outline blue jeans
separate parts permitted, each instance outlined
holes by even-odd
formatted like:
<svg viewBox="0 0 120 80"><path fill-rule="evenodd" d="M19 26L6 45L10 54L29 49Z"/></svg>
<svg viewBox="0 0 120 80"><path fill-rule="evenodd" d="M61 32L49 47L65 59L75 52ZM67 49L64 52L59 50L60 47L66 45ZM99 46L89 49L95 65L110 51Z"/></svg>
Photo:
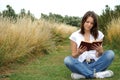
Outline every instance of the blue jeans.
<svg viewBox="0 0 120 80"><path fill-rule="evenodd" d="M108 50L106 51L105 51L101 57L96 61L92 62L88 64L87 62L79 62L77 58L72 58L74 57L70 56L65 57L64 62L68 69L74 73L82 74L83 75L87 78L94 78L94 70L96 70L96 72L103 71L107 69L112 62L114 58L114 52L112 50Z"/></svg>

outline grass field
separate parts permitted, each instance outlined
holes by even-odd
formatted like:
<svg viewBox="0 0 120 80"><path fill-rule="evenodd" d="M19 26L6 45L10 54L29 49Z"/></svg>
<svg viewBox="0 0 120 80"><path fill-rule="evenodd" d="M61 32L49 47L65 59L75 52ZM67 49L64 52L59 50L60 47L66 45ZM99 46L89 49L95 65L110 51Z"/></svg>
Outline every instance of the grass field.
<svg viewBox="0 0 120 80"><path fill-rule="evenodd" d="M71 72L67 69L63 62L65 56L67 56L71 54L70 52L69 41L70 40L66 40L65 42L58 46L58 50L57 51L47 55L38 57L34 60L30 60L29 63L27 63L23 65L18 64L18 65L15 64L11 65L11 69L12 69L10 72L9 76L6 76L6 78L0 78L0 80L72 80L70 76ZM120 52L116 51L115 52L115 57L114 61L109 68L109 69L113 70L115 75L111 78L101 79L104 80L120 80ZM93 79L96 80L102 80L100 79ZM81 80L85 80L87 79L83 79Z"/></svg>

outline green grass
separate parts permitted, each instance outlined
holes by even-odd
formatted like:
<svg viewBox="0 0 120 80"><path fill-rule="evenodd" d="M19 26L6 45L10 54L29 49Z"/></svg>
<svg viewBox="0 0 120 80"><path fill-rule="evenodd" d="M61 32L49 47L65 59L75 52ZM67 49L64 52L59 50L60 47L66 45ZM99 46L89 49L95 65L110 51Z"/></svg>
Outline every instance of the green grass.
<svg viewBox="0 0 120 80"><path fill-rule="evenodd" d="M3 79L7 80L72 80L70 76L71 72L67 69L63 62L65 56L67 56L71 54L70 48L69 46L69 42L67 39L66 42L65 42L59 46L58 45L59 49L57 51L47 55L39 57L37 57L37 59L31 61L25 65L12 65L11 69L12 69L11 73L10 73L9 77ZM116 54L114 61L109 68L110 69L114 71L115 75L111 78L101 79L104 80L120 80L120 52L116 51L115 50ZM95 80L102 80L100 79L92 79ZM83 79L81 80L85 80L87 79ZM2 79L4 78L0 78Z"/></svg>

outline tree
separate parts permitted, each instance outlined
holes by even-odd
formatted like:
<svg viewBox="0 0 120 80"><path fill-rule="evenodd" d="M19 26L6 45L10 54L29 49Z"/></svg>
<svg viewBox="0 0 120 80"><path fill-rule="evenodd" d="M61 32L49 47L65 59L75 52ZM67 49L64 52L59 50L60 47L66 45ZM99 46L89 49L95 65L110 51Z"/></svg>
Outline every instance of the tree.
<svg viewBox="0 0 120 80"><path fill-rule="evenodd" d="M26 13L25 9L21 9L19 16L19 17L23 17L22 18L26 15Z"/></svg>
<svg viewBox="0 0 120 80"><path fill-rule="evenodd" d="M2 13L0 11L0 16L2 16Z"/></svg>
<svg viewBox="0 0 120 80"><path fill-rule="evenodd" d="M34 15L29 11L31 10L28 10L27 15L27 17L31 18L31 19L33 22L35 18Z"/></svg>
<svg viewBox="0 0 120 80"><path fill-rule="evenodd" d="M2 12L2 16L5 17L11 18L12 19L16 19L17 15L10 5L8 5L6 6L7 10L5 10Z"/></svg>
<svg viewBox="0 0 120 80"><path fill-rule="evenodd" d="M20 13L19 14L19 18L25 18L23 17L31 18L32 21L36 20L35 19L34 15L29 11L31 10L28 10L27 14L25 9L21 9Z"/></svg>
<svg viewBox="0 0 120 80"><path fill-rule="evenodd" d="M81 18L77 17L72 16L74 17L71 16L67 16L67 15L64 17L58 14L55 14L49 13L49 15L43 14L42 12L41 17L41 19L45 19L46 20L55 22L60 23L64 23L68 25L76 26L80 26L80 24Z"/></svg>
<svg viewBox="0 0 120 80"><path fill-rule="evenodd" d="M41 19L43 19L48 20L48 16L45 14L41 13Z"/></svg>
<svg viewBox="0 0 120 80"><path fill-rule="evenodd" d="M103 10L102 15L99 16L99 21L98 19L100 28L103 32L105 32L107 27L106 27L109 21L110 23L111 19L111 13L110 15L111 11L111 10L109 6L107 5L106 4L106 8L107 9Z"/></svg>
<svg viewBox="0 0 120 80"><path fill-rule="evenodd" d="M119 15L120 17L120 5L116 5L115 8L114 13L116 19Z"/></svg>

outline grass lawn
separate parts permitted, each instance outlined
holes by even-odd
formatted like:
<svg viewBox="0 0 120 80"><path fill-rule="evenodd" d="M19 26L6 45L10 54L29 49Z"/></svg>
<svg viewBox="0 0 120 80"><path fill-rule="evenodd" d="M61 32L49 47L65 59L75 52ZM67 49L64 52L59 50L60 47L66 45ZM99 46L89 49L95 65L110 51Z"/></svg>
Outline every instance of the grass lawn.
<svg viewBox="0 0 120 80"><path fill-rule="evenodd" d="M71 72L67 69L63 62L65 56L67 56L71 54L70 48L69 45L69 41L65 40L67 41L62 44L63 45L57 46L60 48L57 51L47 55L39 57L36 57L38 58L34 60L29 62L28 64L24 65L17 65L10 67L12 68L12 72L11 72L9 77L5 78L1 78L0 80L2 79L5 80L72 80L70 76ZM115 75L111 78L103 79L102 80L120 80L120 52L115 51L116 53L116 55L114 61L109 68L109 69L113 70ZM92 79L95 80L100 80L102 79ZM81 80L85 80L87 79L83 79Z"/></svg>

